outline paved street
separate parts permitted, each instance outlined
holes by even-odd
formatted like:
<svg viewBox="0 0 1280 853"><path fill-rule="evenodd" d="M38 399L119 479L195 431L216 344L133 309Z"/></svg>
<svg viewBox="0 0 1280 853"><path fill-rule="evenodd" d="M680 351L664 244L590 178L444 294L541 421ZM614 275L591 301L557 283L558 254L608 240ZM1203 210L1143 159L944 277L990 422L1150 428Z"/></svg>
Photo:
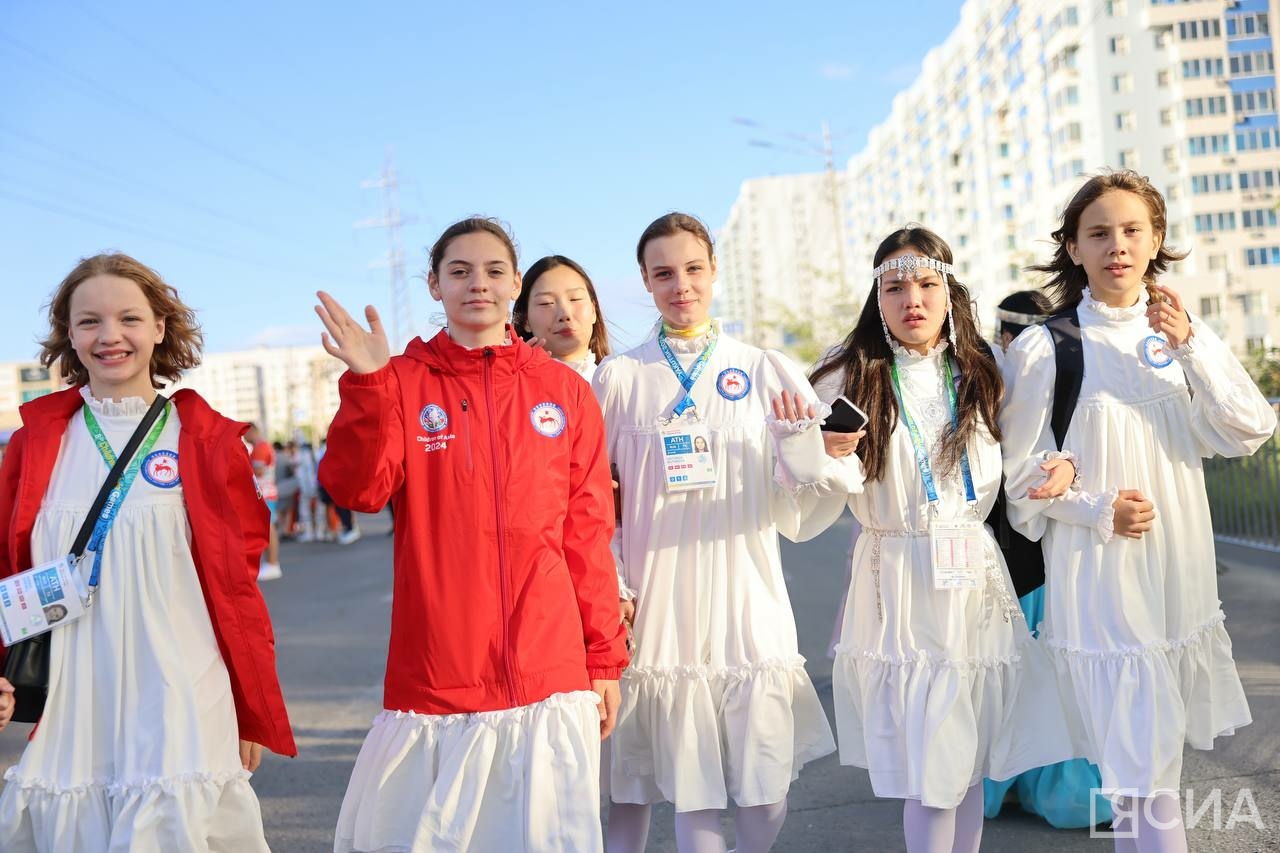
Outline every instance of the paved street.
<svg viewBox="0 0 1280 853"><path fill-rule="evenodd" d="M268 756L252 782L261 799L270 844L277 853L331 850L332 831L350 769L370 721L379 708L390 604L390 540L386 535L386 516L361 519L367 536L352 546L284 544L285 577L264 587L275 621L282 678L301 752L298 760ZM1213 832L1212 810L1191 833L1192 851L1260 851L1280 848L1280 644L1274 639L1280 605L1280 557L1226 547L1219 554L1226 570L1219 581L1236 654L1256 723L1219 742L1215 752L1188 751L1183 781L1202 801L1216 785L1222 792L1224 826L1242 789L1249 789L1266 830L1259 832L1249 823ZM902 850L899 802L875 799L864 771L840 766L833 756L809 766L791 790L790 814L776 850L801 852ZM842 588L849 531L846 520L814 542L783 547L803 653L830 714L830 663L825 653ZM1052 848L1059 851L1111 851L1111 840L1090 839L1087 831L1057 832L1036 818L1010 810L985 826L983 851L1025 851ZM657 809L649 850L674 853L670 809ZM29 727L17 725L0 735L0 769L16 760Z"/></svg>

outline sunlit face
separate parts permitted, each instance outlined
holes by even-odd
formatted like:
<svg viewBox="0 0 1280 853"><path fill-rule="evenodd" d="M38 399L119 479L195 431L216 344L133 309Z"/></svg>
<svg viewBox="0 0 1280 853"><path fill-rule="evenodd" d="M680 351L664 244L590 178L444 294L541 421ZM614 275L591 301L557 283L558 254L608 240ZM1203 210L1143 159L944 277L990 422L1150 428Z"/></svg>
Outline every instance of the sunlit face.
<svg viewBox="0 0 1280 853"><path fill-rule="evenodd" d="M1075 240L1066 240L1067 251L1076 265L1084 268L1093 298L1115 307L1126 307L1136 303L1144 286L1144 277L1161 244L1161 236L1155 232L1147 204L1136 194L1122 190L1113 190L1105 193L1085 208L1081 216Z"/></svg>
<svg viewBox="0 0 1280 853"><path fill-rule="evenodd" d="M546 341L545 347L553 357L563 360L577 360L585 357L597 318L586 280L569 266L557 266L541 274L531 286L527 310L527 330L535 337Z"/></svg>
<svg viewBox="0 0 1280 853"><path fill-rule="evenodd" d="M151 377L151 360L155 346L163 340L165 328L164 320L156 316L140 286L128 278L103 274L88 278L75 288L69 302L69 334L72 347L88 373L90 390L94 397L117 399L127 396L149 397L154 389Z"/></svg>
<svg viewBox="0 0 1280 853"><path fill-rule="evenodd" d="M447 246L437 274L434 270L428 274L428 287L433 298L442 303L450 329L464 329L473 333L490 332L505 326L511 302L520 291L521 280L504 243L491 233L480 231L457 236Z"/></svg>
<svg viewBox="0 0 1280 853"><path fill-rule="evenodd" d="M674 329L691 329L703 323L710 317L713 284L716 274L716 266L707 246L691 233L683 230L674 235L652 239L645 246L642 273L643 280L665 322Z"/></svg>
<svg viewBox="0 0 1280 853"><path fill-rule="evenodd" d="M916 270L915 278L898 279L898 269L889 269L882 275L879 294L882 313L892 336L905 348L922 353L939 343L947 313L948 289L940 272L922 267ZM908 246L884 257L885 261L911 255L924 257L924 252Z"/></svg>

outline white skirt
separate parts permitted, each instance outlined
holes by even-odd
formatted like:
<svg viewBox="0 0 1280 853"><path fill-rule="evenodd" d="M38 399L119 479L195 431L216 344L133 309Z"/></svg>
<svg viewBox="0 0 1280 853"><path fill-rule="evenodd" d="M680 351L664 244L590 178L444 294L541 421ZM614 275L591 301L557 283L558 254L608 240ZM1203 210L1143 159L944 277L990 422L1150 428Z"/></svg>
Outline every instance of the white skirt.
<svg viewBox="0 0 1280 853"><path fill-rule="evenodd" d="M632 666L622 673L622 706L617 727L608 744L612 754L610 793L614 803L673 802L677 812L726 808L729 799L744 807L782 802L803 765L836 749L827 719L800 656L790 660L768 660L736 667L688 666Z"/></svg>
<svg viewBox="0 0 1280 853"><path fill-rule="evenodd" d="M600 751L598 697L593 691L554 694L541 702L502 711L444 715L385 710L377 716L357 758L339 816L334 845L335 853L423 853L439 851L470 851L598 853L603 844L599 810L599 771Z"/></svg>
<svg viewBox="0 0 1280 853"><path fill-rule="evenodd" d="M982 778L1005 779L1028 770L1076 757L1080 747L1072 734L1054 671L1043 647L1031 636L1015 599L1005 564L988 538L989 567L982 590L935 590L926 536L902 536L867 530L858 543L842 634L833 671L833 690L842 764L867 768L877 797L916 799L929 808L954 808Z"/></svg>

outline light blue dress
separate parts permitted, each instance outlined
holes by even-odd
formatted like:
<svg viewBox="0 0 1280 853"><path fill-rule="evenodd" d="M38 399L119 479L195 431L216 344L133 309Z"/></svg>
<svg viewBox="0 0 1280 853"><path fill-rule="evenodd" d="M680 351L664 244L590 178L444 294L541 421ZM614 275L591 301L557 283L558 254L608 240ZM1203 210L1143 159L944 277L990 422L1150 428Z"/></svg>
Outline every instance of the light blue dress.
<svg viewBox="0 0 1280 853"><path fill-rule="evenodd" d="M1084 828L1097 823L1110 823L1112 819L1110 801L1100 793L1101 777L1096 766L1082 758L1030 770L1005 781L984 780L984 812L987 819L998 817L1009 790L1013 790L1022 810L1042 816L1053 827L1061 829ZM1044 616L1044 586L1018 599L1028 626L1037 627ZM1095 802L1091 814L1090 803L1091 791Z"/></svg>

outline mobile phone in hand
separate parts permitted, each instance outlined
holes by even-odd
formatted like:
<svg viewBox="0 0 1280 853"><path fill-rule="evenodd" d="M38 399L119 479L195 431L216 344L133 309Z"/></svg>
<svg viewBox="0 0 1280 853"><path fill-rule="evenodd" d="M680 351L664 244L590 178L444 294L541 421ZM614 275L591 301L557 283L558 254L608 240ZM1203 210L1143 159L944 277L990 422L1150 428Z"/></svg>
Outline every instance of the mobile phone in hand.
<svg viewBox="0 0 1280 853"><path fill-rule="evenodd" d="M832 411L823 424L820 430L844 433L852 433L860 431L865 428L869 421L868 415L841 394L832 402Z"/></svg>

